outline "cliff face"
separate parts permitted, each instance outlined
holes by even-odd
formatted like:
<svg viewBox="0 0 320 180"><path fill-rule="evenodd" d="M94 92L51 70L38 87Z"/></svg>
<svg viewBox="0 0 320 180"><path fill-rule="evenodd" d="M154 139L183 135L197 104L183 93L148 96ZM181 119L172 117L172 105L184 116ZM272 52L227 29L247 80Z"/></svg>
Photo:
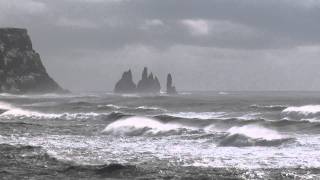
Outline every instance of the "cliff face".
<svg viewBox="0 0 320 180"><path fill-rule="evenodd" d="M8 28L0 28L0 92L17 93L40 93L57 92L61 92L65 91L47 74L46 70L41 61L39 54L33 50L31 41L26 29Z"/></svg>

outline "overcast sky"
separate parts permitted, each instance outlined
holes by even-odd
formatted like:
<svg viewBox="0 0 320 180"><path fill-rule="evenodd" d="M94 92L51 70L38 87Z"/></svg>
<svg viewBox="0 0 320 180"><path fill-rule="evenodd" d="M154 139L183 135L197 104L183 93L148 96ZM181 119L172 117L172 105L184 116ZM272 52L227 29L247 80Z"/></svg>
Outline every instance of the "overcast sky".
<svg viewBox="0 0 320 180"><path fill-rule="evenodd" d="M219 90L223 91L234 90L320 90L320 0L0 0L0 27L18 27L27 28L33 42L35 50L40 53L42 60L51 76L64 87L73 90L81 91L96 90L108 91L112 90L115 83L121 76L122 71L132 68L136 82L140 78L143 67L148 66L159 78L164 86L167 72L171 72L178 90Z"/></svg>

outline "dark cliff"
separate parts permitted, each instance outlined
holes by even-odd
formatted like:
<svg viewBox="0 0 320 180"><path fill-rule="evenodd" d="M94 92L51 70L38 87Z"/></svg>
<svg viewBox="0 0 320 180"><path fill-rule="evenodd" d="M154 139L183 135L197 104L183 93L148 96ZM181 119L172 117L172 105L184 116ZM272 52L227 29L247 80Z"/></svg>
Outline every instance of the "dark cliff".
<svg viewBox="0 0 320 180"><path fill-rule="evenodd" d="M46 70L41 61L40 56L32 47L32 43L26 29L10 28L0 28L0 92L17 93L36 93L61 92L65 92L48 74Z"/></svg>

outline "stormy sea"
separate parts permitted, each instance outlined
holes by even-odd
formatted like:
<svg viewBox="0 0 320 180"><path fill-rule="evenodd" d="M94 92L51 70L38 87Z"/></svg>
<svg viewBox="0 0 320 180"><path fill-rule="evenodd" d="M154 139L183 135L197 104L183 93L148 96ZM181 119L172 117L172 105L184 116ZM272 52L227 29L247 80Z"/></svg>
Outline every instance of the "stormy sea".
<svg viewBox="0 0 320 180"><path fill-rule="evenodd" d="M22 95L0 94L0 179L163 179L320 179L320 93L312 92L185 92L171 96L165 94L144 96L133 94L121 95L109 93L79 93L60 95L55 94L35 95Z"/></svg>

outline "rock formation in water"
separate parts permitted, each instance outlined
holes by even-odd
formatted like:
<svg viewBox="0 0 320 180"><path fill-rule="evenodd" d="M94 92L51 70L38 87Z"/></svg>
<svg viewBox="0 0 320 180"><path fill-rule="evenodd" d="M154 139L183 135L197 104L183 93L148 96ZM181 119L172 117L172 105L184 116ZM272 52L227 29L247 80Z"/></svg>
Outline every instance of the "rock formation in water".
<svg viewBox="0 0 320 180"><path fill-rule="evenodd" d="M167 76L167 92L166 90L167 94L177 94L177 92L175 86L173 86L172 74L171 76L170 72Z"/></svg>
<svg viewBox="0 0 320 180"><path fill-rule="evenodd" d="M137 87L136 85L133 81L132 78L132 74L131 70L128 71L123 73L122 78L117 82L115 87L114 90L115 93L160 93L161 87L160 83L157 77L153 75L153 73L148 74L148 69L145 67L143 71L141 80L139 81Z"/></svg>
<svg viewBox="0 0 320 180"><path fill-rule="evenodd" d="M116 83L114 90L114 92L119 93L134 93L136 90L136 85L133 81L132 74L131 70L127 70L129 71L124 72L121 79Z"/></svg>
<svg viewBox="0 0 320 180"><path fill-rule="evenodd" d="M142 78L139 82L137 86L137 91L140 93L160 93L161 87L160 83L157 77L155 75L154 77L152 71L148 76L148 69L145 67L142 74Z"/></svg>
<svg viewBox="0 0 320 180"><path fill-rule="evenodd" d="M37 93L60 92L65 92L48 74L46 70L41 61L39 54L33 50L31 41L26 29L10 28L0 28L0 92L15 93Z"/></svg>

